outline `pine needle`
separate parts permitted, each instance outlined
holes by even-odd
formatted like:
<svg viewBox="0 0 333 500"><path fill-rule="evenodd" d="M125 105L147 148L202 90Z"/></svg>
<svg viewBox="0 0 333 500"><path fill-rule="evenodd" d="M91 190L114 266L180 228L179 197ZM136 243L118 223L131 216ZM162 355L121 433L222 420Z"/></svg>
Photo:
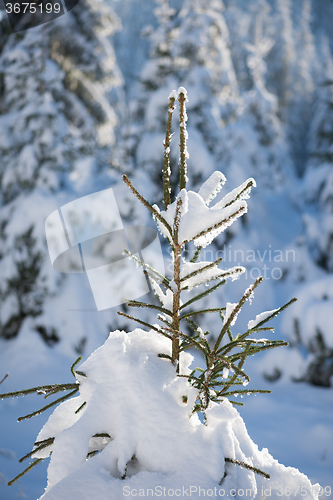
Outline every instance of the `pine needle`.
<svg viewBox="0 0 333 500"><path fill-rule="evenodd" d="M8 482L8 486L10 486L19 479L23 476L39 463L45 459L43 458L39 458L41 459L37 459L29 465L26 469L13 479L12 480Z"/></svg>
<svg viewBox="0 0 333 500"><path fill-rule="evenodd" d="M33 388L16 391L3 394L0 394L0 399L2 399L23 396L30 394L37 393L42 394L53 390L59 388L62 390L72 389L78 387L78 385L76 384L55 384L51 385L48 385L35 387Z"/></svg>
<svg viewBox="0 0 333 500"><path fill-rule="evenodd" d="M81 405L75 412L75 414L79 413L79 411L81 411L85 406L87 404L85 400Z"/></svg>
<svg viewBox="0 0 333 500"><path fill-rule="evenodd" d="M53 444L55 438L51 438L51 439L46 440L43 442L29 453L20 459L19 460L20 464L21 463L28 458L39 451Z"/></svg>
<svg viewBox="0 0 333 500"><path fill-rule="evenodd" d="M162 307L155 305L156 304L145 303L133 300L128 300L130 301L126 302L127 306L131 307L148 308L157 310L164 313L165 314L170 315L171 313L172 312Z"/></svg>
<svg viewBox="0 0 333 500"><path fill-rule="evenodd" d="M150 210L150 211L154 216L157 219L165 226L169 233L172 238L172 230L170 226L167 222L154 207L150 205L148 201L135 189L131 182L125 174L123 176L123 180L128 186L136 197L140 200L143 205Z"/></svg>
<svg viewBox="0 0 333 500"><path fill-rule="evenodd" d="M232 464L238 465L254 472L265 477L265 478L270 479L270 475L267 473L266 473L258 468L252 466L241 461L235 459L225 458L225 461L229 463L234 463Z"/></svg>
<svg viewBox="0 0 333 500"><path fill-rule="evenodd" d="M126 249L124 249L124 253L130 257L133 260L140 265L145 269L147 269L160 280L160 282L164 284L165 286L169 286L169 280L164 276L148 264L144 262L134 255L133 253Z"/></svg>
<svg viewBox="0 0 333 500"><path fill-rule="evenodd" d="M222 308L210 308L193 311L191 311L187 313L180 317L181 320L184 319L188 318L195 315L200 314L211 313L223 311L227 308L224 307Z"/></svg>
<svg viewBox="0 0 333 500"><path fill-rule="evenodd" d="M80 355L74 362L71 367L70 369L72 374L74 377L75 379L75 374L74 369L77 364L81 361L82 357Z"/></svg>
<svg viewBox="0 0 333 500"><path fill-rule="evenodd" d="M199 257L200 254L203 247L202 246L198 246L196 249L196 250L193 256L190 260L191 263L195 263Z"/></svg>
<svg viewBox="0 0 333 500"><path fill-rule="evenodd" d="M148 323L141 320L137 318L131 316L127 314L120 311L117 311L117 314L128 318L141 324L165 336L170 339L172 339L172 337L165 332Z"/></svg>
<svg viewBox="0 0 333 500"><path fill-rule="evenodd" d="M188 301L180 306L180 310L185 308L186 307L187 307L194 302L203 298L219 288L221 286L227 282L224 280L223 280L210 288L192 298Z"/></svg>
<svg viewBox="0 0 333 500"><path fill-rule="evenodd" d="M221 261L222 263L222 258L218 258L218 259L201 268L198 269L183 277L179 280L182 282L204 271L212 267L217 266Z"/></svg>
<svg viewBox="0 0 333 500"><path fill-rule="evenodd" d="M219 346L222 339L225 333L230 326L233 320L237 315L245 302L252 294L256 288L261 282L262 284L263 279L264 278L260 277L256 279L255 283L248 288L241 299L231 313L228 319L225 323L215 344L214 349L216 350Z"/></svg>
<svg viewBox="0 0 333 500"><path fill-rule="evenodd" d="M76 389L66 395L65 395L40 409L29 414L25 416L21 417L18 418L17 421L21 421L27 419L29 419L45 411L55 405L59 403L64 401L75 394L79 389L79 387L76 388Z"/></svg>
<svg viewBox="0 0 333 500"><path fill-rule="evenodd" d="M217 229L221 226L225 224L229 224L230 222L235 220L240 216L245 213L246 209L245 207L240 207L240 208L228 217L215 224L214 226L210 226L209 228L202 231L193 237L191 241L193 241L209 233L215 229ZM185 239L184 243L189 243L189 241Z"/></svg>

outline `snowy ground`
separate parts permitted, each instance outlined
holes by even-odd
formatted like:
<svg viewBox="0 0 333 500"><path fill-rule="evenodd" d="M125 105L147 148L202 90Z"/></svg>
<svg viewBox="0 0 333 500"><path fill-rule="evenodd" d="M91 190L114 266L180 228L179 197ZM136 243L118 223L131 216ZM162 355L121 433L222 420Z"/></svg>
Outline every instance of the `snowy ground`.
<svg viewBox="0 0 333 500"><path fill-rule="evenodd" d="M252 439L258 444L259 448L267 447L272 455L281 463L287 466L295 467L308 476L312 483L318 482L323 488L328 487L333 488L333 455L331 443L333 442L333 389L320 388L301 383L294 383L284 379L270 384L257 375L253 375L251 385L274 391L269 395L260 395L244 398L245 406L239 410L246 423L248 431ZM258 363L260 368L260 361L253 359L252 363ZM324 494L321 498L333 498Z"/></svg>
<svg viewBox="0 0 333 500"><path fill-rule="evenodd" d="M264 361L252 358L247 372L251 375L251 385L255 388L268 388L274 390L271 395L250 396L242 400L246 405L239 410L246 424L251 438L258 444L259 448L267 447L269 451L280 463L297 468L308 476L312 483L319 482L323 488L328 487L333 488L333 454L331 444L333 440L333 393L332 389L315 388L305 384L296 384L283 377L278 382L269 383L263 379L260 373L265 365ZM25 468L17 460L29 451L38 433L51 411L27 421L17 423L16 418L44 405L44 400L40 397L26 397L13 400L5 400L0 403L1 432L0 437L0 500L12 500L16 498L24 498L35 500L41 495L46 485L46 468L48 460L39 465L10 488L5 483ZM11 373L1 387L2 392L52 382L71 382L72 376L69 371L71 360L42 345L39 339L26 332L25 342L22 338L17 346L15 341L1 344L1 374ZM321 498L333 497L324 493ZM288 498L287 493L281 498ZM195 364L201 363L198 359Z"/></svg>

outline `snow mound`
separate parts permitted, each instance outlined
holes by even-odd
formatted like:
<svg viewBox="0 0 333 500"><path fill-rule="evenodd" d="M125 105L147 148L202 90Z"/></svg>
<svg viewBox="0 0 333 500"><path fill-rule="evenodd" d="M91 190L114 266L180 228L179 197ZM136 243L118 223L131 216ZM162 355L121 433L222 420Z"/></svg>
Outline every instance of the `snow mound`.
<svg viewBox="0 0 333 500"><path fill-rule="evenodd" d="M80 395L63 403L54 411L38 436L37 441L55 437L48 472L48 484L42 500L94 500L121 499L125 496L154 496L169 495L199 497L205 492L209 497L214 490L217 496L235 497L247 489L247 498L266 498L264 494L269 487L271 499L280 499L281 488L291 490L295 499L317 499L319 485L312 486L309 480L296 469L285 467L272 458L267 449L259 450L249 437L244 423L237 410L226 400L220 404L214 404L207 410L207 425L202 424L197 415L191 415L191 409L197 397L197 390L190 386L185 378L176 376L174 367L169 360L157 357L158 353L171 354L171 342L155 333L137 329L130 333L119 331L112 332L104 345L95 351L79 369ZM270 480L252 471L229 462L225 462L225 458L238 460L263 470L272 476ZM192 356L183 352L180 361L180 373L188 374ZM36 453L35 457L47 457L51 447ZM86 401L81 412L76 410Z"/></svg>

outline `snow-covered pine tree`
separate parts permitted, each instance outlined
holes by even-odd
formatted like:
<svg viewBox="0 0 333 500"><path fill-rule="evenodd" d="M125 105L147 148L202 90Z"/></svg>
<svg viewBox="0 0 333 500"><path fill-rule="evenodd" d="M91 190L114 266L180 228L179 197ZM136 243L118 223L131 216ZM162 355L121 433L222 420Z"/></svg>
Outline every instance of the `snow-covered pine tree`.
<svg viewBox="0 0 333 500"><path fill-rule="evenodd" d="M159 25L150 35L151 47L149 59L143 69L140 76L142 92L139 96L134 119L136 125L134 133L133 150L135 169L141 176L143 171L149 172L149 196L154 196L161 187L161 140L164 136L164 124L161 118L161 111L165 110L165 101L170 88L185 84L193 97L188 109L192 120L188 148L191 154L189 163L192 173L191 182L195 185L202 180L202 176L213 172L216 167L214 155L214 150L218 141L217 132L219 126L229 120L234 110L234 101L238 91L236 79L230 55L228 35L228 30L223 17L223 3L219 0L204 2L197 0L186 0L178 12L170 8L168 0L159 0L156 12ZM177 159L172 153L171 164L175 166ZM171 185L176 186L176 178L171 178ZM205 173L201 168L205 164Z"/></svg>
<svg viewBox="0 0 333 500"><path fill-rule="evenodd" d="M281 109L285 111L292 94L293 74L293 69L295 64L296 56L295 42L294 38L292 16L292 5L290 0L276 0L276 11L273 16L273 23L274 31L273 38L275 42L268 57L270 65L269 80L269 84L279 98Z"/></svg>
<svg viewBox="0 0 333 500"><path fill-rule="evenodd" d="M256 9L252 9L253 15L252 43L246 43L245 46L248 51L247 63L252 82L252 88L248 91L243 93L243 106L239 108L237 119L223 130L223 135L226 139L221 141L222 148L230 149L230 153L224 153L228 158L229 164L235 163L242 166L243 171L251 175L257 175L262 183L274 189L281 183L283 175L283 168L286 161L284 135L283 128L278 116L278 103L276 97L266 90L266 75L267 69L265 58L274 45L274 40L264 35L264 20L268 10L266 2L259 4ZM235 141L232 147L229 141ZM238 148L234 147L236 142Z"/></svg>
<svg viewBox="0 0 333 500"><path fill-rule="evenodd" d="M252 8L252 28L248 30L252 35L252 41L244 44L248 52L247 64L252 85L251 89L242 92L242 105L238 107L236 118L222 130L220 143L220 155L224 162L225 168L231 181L236 185L239 174L257 176L259 183L275 191L283 184L290 168L290 160L288 156L288 149L282 123L279 114L278 100L275 95L269 92L266 87L266 76L267 68L265 60L274 45L274 40L265 34L267 28L266 24L269 8L265 1L255 8Z"/></svg>
<svg viewBox="0 0 333 500"><path fill-rule="evenodd" d="M272 24L271 8L270 3L266 0L249 0L245 3L241 0L224 0L225 7L224 16L229 30L230 46L231 54L238 82L239 87L242 91L251 89L253 82L247 62L248 58L248 51L246 48L247 44L251 43L255 40L256 22L257 14L260 13L262 24L264 37L271 38L273 31Z"/></svg>
<svg viewBox="0 0 333 500"><path fill-rule="evenodd" d="M333 158L333 128L332 124L333 94L333 61L327 39L322 41L323 54L321 59L325 61L325 68L321 83L318 87L311 127L310 156L304 178L304 195L306 206L316 207L316 215L306 215L305 220L308 245L316 263L328 272L333 272L333 229L332 225L333 209L333 174L332 170Z"/></svg>
<svg viewBox="0 0 333 500"><path fill-rule="evenodd" d="M289 129L288 133L295 167L298 174L303 174L305 168L309 153L308 147L310 135L309 135L312 116L311 109L314 98L314 90L318 81L319 59L315 44L314 36L311 25L312 21L312 13L311 0L303 0L301 11L297 17L298 21L295 25L295 48L296 58L294 67L295 79L293 82L293 94L289 104L289 117L288 119Z"/></svg>
<svg viewBox="0 0 333 500"><path fill-rule="evenodd" d="M14 338L18 334L27 318L36 318L29 327L40 333L47 343L52 344L59 340L58 315L54 314L52 319L40 316L47 300L59 290L59 277L50 266L46 247L44 223L48 215L56 208L68 200L67 196L79 195L86 190L87 186L102 164L109 160L111 147L115 141L116 113L109 103L120 87L122 80L108 36L118 27L118 21L111 9L102 2L81 0L79 8L47 24L15 34L6 34L6 18L2 17L2 50L0 58L1 85L0 146L1 163L0 172L0 236L1 242L0 271L2 278L0 286L1 309L0 318L1 337L7 339Z"/></svg>
<svg viewBox="0 0 333 500"><path fill-rule="evenodd" d="M311 1L307 0L294 4L289 0L276 0L276 11L273 17L274 27L272 34L275 43L268 57L269 68L268 85L276 94L279 100L279 115L287 126L287 136L296 174L301 176L304 172L305 166L309 152L307 147L309 140L309 128L311 116L311 105L313 101L315 84L317 80L318 66L318 57L311 25L312 20ZM293 22L293 9L294 9L297 22Z"/></svg>
<svg viewBox="0 0 333 500"><path fill-rule="evenodd" d="M284 329L291 343L307 354L302 371L299 378L315 385L330 386L333 372L332 302L333 298L333 179L333 133L332 120L333 98L333 61L327 38L323 37L321 41L321 60L325 61L322 79L321 83L316 90L316 98L312 107L314 112L310 130L309 152L310 156L306 168L298 198L299 207L303 215L304 233L298 246L299 255L304 256L297 265L303 269L291 277L301 282L299 292L299 301L292 313L288 312L284 322Z"/></svg>
<svg viewBox="0 0 333 500"><path fill-rule="evenodd" d="M180 116L180 149L179 192L172 203L170 196L169 150L165 143L164 196L165 210L160 211L157 205L151 205L138 191L125 174L124 181L133 193L152 215L159 229L170 245L173 257L173 273L167 277L128 252L137 263L142 266L161 305L129 301L128 306L155 309L159 323L145 325L149 331L138 329L128 333L119 331L111 332L109 339L76 370L80 358L72 365L71 372L76 379L74 383L49 385L0 395L0 397L14 397L36 392L46 397L66 391L65 395L46 406L62 403L53 413L37 438L33 450L21 459L37 458L13 482L52 453L48 473L48 486L42 498L46 500L89 499L103 500L132 495L147 496L159 491L178 496L191 494L195 499L205 495L233 496L239 492L250 491L250 498L258 498L265 488L269 488L269 497L275 500L281 497L281 482L288 491L292 488L294 499L318 499L319 485L312 486L308 478L297 470L279 464L265 449L260 452L247 433L245 424L228 398L259 391L240 388L250 381L243 368L246 358L263 350L285 345L283 341L253 338L252 333L273 330L265 324L295 300L275 310L262 313L248 323L246 331L235 335L232 328L245 302L250 299L263 278L258 278L234 304L227 303L225 307L192 310L188 308L224 284L228 278L238 279L244 268L219 269L220 261L195 263L182 258L182 249L190 240L199 248L208 244L247 210L246 200L255 181L249 179L214 205L209 206L225 179L221 172L214 172L197 193L187 190L186 119L186 90L182 87L170 94L169 110L173 111L175 100L179 100ZM212 349L207 340L208 332L203 332L192 319L199 314L215 314L220 316L221 324L216 326L217 338ZM204 367L190 370L191 356L184 352L192 347L200 351L204 359ZM190 320L196 331L195 337L188 337L181 325ZM203 286L203 291L189 298L187 290ZM42 409L20 419L29 418L46 409ZM209 288L210 281L218 282ZM197 418L201 412L205 420ZM167 139L171 136L168 126Z"/></svg>
<svg viewBox="0 0 333 500"><path fill-rule="evenodd" d="M241 178L255 176L262 187L270 187L273 192L278 191L288 172L292 170L283 128L279 115L278 102L275 96L266 90L265 56L273 42L269 35L269 5L263 0L254 11L256 1L251 3L251 12L241 10L241 18L246 17L248 24L244 39L256 55L243 48L246 53L247 89L240 92L231 57L228 28L224 19L224 11L221 2L184 2L179 12L170 11L169 4L164 2L161 16L160 27L151 34L152 48L151 57L143 69L141 76L143 91L137 108L136 135L136 145L133 149L136 167L132 177L147 199L156 196L162 186L161 144L164 137L164 126L160 118L169 88L183 84L194 98L190 99L187 110L190 120L188 148L192 187L215 170L224 168L232 188L236 188ZM270 232L270 225L258 221L261 215L264 220L269 212L269 202L261 190L257 200L256 221L252 224L251 213L234 224L216 239L208 252L222 251L230 244L241 251L246 247L266 253L270 245L277 244L275 236ZM178 159L171 147L172 189L176 184L175 168ZM233 297L228 297L229 288L216 295L216 301L225 300L234 301ZM273 294L268 280L263 287L267 289L264 294L269 302ZM251 263L247 266L249 271L258 265ZM187 250L191 253L194 246L188 245ZM274 308L271 301L266 308ZM262 227L269 228L263 235ZM255 58L255 67L249 67ZM238 234L239 240L231 240ZM220 74L218 67L225 68Z"/></svg>

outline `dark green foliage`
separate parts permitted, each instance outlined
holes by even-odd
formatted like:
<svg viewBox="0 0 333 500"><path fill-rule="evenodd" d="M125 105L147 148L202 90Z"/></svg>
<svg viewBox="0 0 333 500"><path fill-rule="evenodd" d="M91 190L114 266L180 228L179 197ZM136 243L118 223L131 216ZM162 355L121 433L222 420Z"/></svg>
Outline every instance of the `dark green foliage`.
<svg viewBox="0 0 333 500"><path fill-rule="evenodd" d="M3 301L10 297L14 297L17 305L17 312L11 315L7 321L2 324L0 319L0 336L6 339L12 338L16 336L25 318L28 316L37 317L42 311L42 306L47 294L47 291L40 276L43 259L42 253L36 247L36 240L33 234L33 228L31 225L24 233L15 238L13 253L15 268L15 273L10 278L3 281L0 286L0 299ZM51 343L56 341L54 334ZM43 336L44 332L38 332Z"/></svg>
<svg viewBox="0 0 333 500"><path fill-rule="evenodd" d="M35 329L41 336L44 341L47 345L52 346L60 341L60 339L57 333L57 330L53 327L46 327L42 325L36 325Z"/></svg>
<svg viewBox="0 0 333 500"><path fill-rule="evenodd" d="M298 319L294 321L294 329L296 341L294 345L302 352L307 351L314 357L307 367L306 372L302 377L295 379L294 377L294 381L299 382L307 382L316 386L327 387L331 387L331 378L333 374L333 349L327 346L324 337L319 329L317 329L313 338L307 343L304 342L300 332Z"/></svg>
<svg viewBox="0 0 333 500"><path fill-rule="evenodd" d="M321 162L333 163L333 154L329 147L333 145L333 132L332 123L329 115L331 114L333 107L333 100L326 101L329 113L323 119L320 127L318 132L317 143L317 149L310 155ZM327 79L322 85L322 87L330 87L330 99L333 99L333 81Z"/></svg>

